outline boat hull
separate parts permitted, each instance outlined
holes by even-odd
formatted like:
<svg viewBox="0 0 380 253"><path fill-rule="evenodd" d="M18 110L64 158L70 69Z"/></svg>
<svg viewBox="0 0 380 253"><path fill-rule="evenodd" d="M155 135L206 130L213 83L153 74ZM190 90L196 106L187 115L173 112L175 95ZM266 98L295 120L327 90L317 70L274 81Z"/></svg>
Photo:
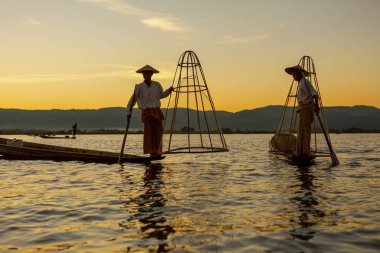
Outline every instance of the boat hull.
<svg viewBox="0 0 380 253"><path fill-rule="evenodd" d="M59 136L43 135L38 135L38 137L46 139L76 139L76 137L74 136Z"/></svg>
<svg viewBox="0 0 380 253"><path fill-rule="evenodd" d="M281 152L275 151L270 151L269 153L273 155L279 159L284 160L292 164L303 166L301 165L309 165L315 163L315 161L316 155L304 156L297 156L296 154L292 153Z"/></svg>
<svg viewBox="0 0 380 253"><path fill-rule="evenodd" d="M83 149L74 148L51 145L20 141L16 141L0 138L0 153L4 159L40 160L73 161L78 161L100 163L110 163L108 164L118 163L119 158L119 154L114 152L103 151ZM129 162L127 163L149 163L154 160L161 160L165 157L148 157L124 154L121 163Z"/></svg>

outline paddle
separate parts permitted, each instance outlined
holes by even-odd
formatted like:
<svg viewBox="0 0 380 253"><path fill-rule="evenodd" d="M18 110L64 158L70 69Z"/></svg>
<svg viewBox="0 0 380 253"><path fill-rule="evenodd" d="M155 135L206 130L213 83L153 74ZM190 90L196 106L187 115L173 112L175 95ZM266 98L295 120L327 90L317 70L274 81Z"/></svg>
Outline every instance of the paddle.
<svg viewBox="0 0 380 253"><path fill-rule="evenodd" d="M324 124L323 124L319 114L318 111L316 114L320 123L322 129L326 142L327 142L331 157L332 163L333 166L338 165L340 164L338 159L334 151L333 150L331 143L327 135L327 133Z"/></svg>
<svg viewBox="0 0 380 253"><path fill-rule="evenodd" d="M119 157L118 163L121 164L122 164L122 159L124 151L124 149L125 145L128 132L130 121L131 117L127 117L127 121L125 131L122 145Z"/></svg>

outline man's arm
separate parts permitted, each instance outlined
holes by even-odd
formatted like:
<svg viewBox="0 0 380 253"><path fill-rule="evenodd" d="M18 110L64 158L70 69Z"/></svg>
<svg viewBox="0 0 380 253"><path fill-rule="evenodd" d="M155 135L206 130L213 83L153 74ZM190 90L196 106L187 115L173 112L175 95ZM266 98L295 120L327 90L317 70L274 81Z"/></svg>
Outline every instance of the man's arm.
<svg viewBox="0 0 380 253"><path fill-rule="evenodd" d="M305 87L306 87L308 91L310 96L311 96L313 100L314 98L314 110L317 114L318 113L320 109L319 106L319 97L318 93L313 86L310 81L308 81L305 83Z"/></svg>
<svg viewBox="0 0 380 253"><path fill-rule="evenodd" d="M174 89L172 86L167 89L168 90L163 91L161 84L160 87L160 99L165 98L171 94L171 93Z"/></svg>
<svg viewBox="0 0 380 253"><path fill-rule="evenodd" d="M128 103L127 108L127 113L126 113L128 118L130 118L132 113L132 110L134 106L135 105L137 100L136 97L137 85L136 85L133 93Z"/></svg>
<svg viewBox="0 0 380 253"><path fill-rule="evenodd" d="M319 99L318 95L314 95L316 96L313 96L314 100L314 106L315 104L314 109L314 111L317 113L319 113L320 110L319 105Z"/></svg>

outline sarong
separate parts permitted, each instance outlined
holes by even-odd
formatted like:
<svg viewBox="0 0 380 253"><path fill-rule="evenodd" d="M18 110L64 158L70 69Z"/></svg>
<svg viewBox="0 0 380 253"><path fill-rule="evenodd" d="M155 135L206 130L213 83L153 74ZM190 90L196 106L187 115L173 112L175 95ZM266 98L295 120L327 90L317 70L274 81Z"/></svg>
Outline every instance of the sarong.
<svg viewBox="0 0 380 253"><path fill-rule="evenodd" d="M163 129L162 122L164 118L162 111L158 108L150 108L146 109L143 109L141 115L141 120L144 124L144 133L143 150L144 154L162 154L162 149L161 140L162 142Z"/></svg>
<svg viewBox="0 0 380 253"><path fill-rule="evenodd" d="M314 117L314 109L313 103L308 104L298 105L299 121L299 126L297 140L296 152L297 156L306 156L310 155L311 130L311 125L313 121Z"/></svg>

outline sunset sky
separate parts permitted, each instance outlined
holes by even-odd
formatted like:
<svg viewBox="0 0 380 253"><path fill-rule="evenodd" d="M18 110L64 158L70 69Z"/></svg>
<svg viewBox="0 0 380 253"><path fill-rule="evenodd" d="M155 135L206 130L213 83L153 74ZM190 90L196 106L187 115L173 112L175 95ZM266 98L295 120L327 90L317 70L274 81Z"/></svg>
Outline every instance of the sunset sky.
<svg viewBox="0 0 380 253"><path fill-rule="evenodd" d="M0 0L0 108L39 109L95 109L105 107L126 106L135 84L143 80L134 70L148 64L160 70L153 78L167 88L171 85L179 56L186 50L193 50L200 59L217 110L237 111L284 103L292 78L283 71L285 67L295 65L303 55L311 55L315 62L324 106L355 105L368 105L380 107L380 0L191 0Z"/></svg>

